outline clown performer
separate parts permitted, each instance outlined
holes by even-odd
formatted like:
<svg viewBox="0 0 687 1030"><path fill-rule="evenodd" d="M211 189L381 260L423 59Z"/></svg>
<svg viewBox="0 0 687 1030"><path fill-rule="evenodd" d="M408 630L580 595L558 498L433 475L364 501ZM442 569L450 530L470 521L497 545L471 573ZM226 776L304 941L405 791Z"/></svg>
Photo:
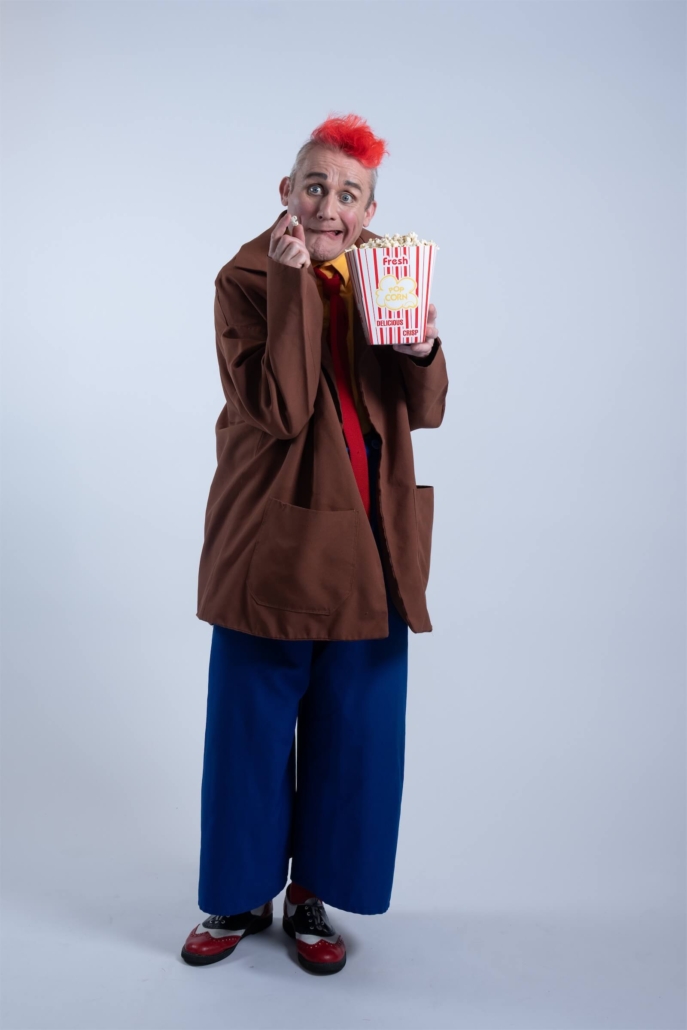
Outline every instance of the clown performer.
<svg viewBox="0 0 687 1030"><path fill-rule="evenodd" d="M346 964L346 944L330 920L324 904L356 914L382 914L390 907L403 788L409 627L415 634L433 631L426 603L434 507L433 487L416 484L411 431L441 426L449 382L433 304L429 306L425 342L403 345L369 345L356 307L344 250L379 236L366 229L375 214L377 169L388 149L359 115L329 116L299 149L291 173L278 184L283 211L267 229L243 245L216 275L214 313L220 378L226 402L215 425L217 466L209 491L199 572L197 617L212 625L201 797L198 907L209 916L191 930L180 953L186 962L200 966L229 957L243 938L273 924L273 899L285 888L282 925L303 969L318 974L338 973Z"/></svg>

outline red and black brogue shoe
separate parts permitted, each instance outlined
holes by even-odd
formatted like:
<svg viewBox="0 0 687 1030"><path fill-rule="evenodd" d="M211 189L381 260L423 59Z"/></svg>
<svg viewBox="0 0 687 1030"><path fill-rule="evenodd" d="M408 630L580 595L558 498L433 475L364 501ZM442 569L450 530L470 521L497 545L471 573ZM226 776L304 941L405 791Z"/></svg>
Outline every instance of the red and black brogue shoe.
<svg viewBox="0 0 687 1030"><path fill-rule="evenodd" d="M344 940L330 925L324 905L319 898L311 897L299 905L289 901L288 889L284 899L283 930L296 941L298 960L302 967L311 972L319 974L328 974L340 971L346 963L346 950Z"/></svg>
<svg viewBox="0 0 687 1030"><path fill-rule="evenodd" d="M271 899L262 906L236 915L210 915L190 932L181 951L182 958L191 965L204 965L218 961L232 954L243 937L265 930L273 923L273 903Z"/></svg>

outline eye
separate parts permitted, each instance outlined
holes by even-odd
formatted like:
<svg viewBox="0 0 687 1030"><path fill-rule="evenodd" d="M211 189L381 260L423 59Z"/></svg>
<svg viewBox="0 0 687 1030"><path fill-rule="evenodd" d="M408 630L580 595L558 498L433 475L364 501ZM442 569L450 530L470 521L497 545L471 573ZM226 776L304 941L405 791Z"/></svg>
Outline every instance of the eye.
<svg viewBox="0 0 687 1030"><path fill-rule="evenodd" d="M354 201L355 198L349 193L345 193L341 196L343 197L347 197L351 200L349 201Z"/></svg>
<svg viewBox="0 0 687 1030"><path fill-rule="evenodd" d="M308 188L308 192L309 192L314 189L321 189L321 186L318 184L311 184Z"/></svg>

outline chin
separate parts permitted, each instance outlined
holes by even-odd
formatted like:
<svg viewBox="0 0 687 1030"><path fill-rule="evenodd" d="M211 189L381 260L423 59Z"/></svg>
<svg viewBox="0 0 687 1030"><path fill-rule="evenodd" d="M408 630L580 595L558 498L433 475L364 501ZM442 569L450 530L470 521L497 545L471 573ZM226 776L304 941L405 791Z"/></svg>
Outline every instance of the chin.
<svg viewBox="0 0 687 1030"><path fill-rule="evenodd" d="M345 248L344 245L334 241L327 241L309 248L309 253L314 260L319 261L337 257Z"/></svg>

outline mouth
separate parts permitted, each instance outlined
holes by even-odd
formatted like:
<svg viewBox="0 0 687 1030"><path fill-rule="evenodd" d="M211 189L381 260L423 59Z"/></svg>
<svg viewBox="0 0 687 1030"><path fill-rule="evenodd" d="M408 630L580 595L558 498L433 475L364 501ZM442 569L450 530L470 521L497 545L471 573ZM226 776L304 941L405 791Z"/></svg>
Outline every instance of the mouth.
<svg viewBox="0 0 687 1030"><path fill-rule="evenodd" d="M335 239L343 235L343 230L317 230L311 229L307 231L309 231L315 234L320 235L327 238Z"/></svg>

